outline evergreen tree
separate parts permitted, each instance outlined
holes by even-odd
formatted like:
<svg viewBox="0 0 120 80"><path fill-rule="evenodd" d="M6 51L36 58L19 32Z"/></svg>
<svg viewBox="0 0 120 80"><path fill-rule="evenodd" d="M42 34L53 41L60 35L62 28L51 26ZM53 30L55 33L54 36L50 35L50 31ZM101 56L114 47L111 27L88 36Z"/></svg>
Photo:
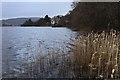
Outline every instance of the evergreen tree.
<svg viewBox="0 0 120 80"><path fill-rule="evenodd" d="M31 19L28 19L28 20L24 22L21 26L33 26L33 23Z"/></svg>

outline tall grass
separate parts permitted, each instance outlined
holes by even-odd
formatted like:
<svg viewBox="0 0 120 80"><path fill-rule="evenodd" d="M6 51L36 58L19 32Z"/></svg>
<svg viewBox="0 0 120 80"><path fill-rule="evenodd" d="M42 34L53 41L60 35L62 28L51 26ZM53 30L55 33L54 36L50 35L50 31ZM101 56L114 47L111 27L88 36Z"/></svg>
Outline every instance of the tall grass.
<svg viewBox="0 0 120 80"><path fill-rule="evenodd" d="M95 78L118 78L119 75L120 77L120 50L119 52L120 44L120 38L119 40L120 36L119 33L115 31L107 32L103 31L102 33L94 33L92 32L88 34L85 36L79 36L75 41L74 45L75 45L72 50L73 53L72 54L74 60L75 66L74 66L75 68L75 72L74 70L76 77L80 77Z"/></svg>
<svg viewBox="0 0 120 80"><path fill-rule="evenodd" d="M107 32L103 31L102 33L92 33L94 32L89 33L84 36L83 35L76 37L78 38L74 40L73 44L69 44L70 51L66 53L65 51L57 51L53 50L49 51L47 55L41 56L41 55L34 58L32 59L35 59L31 62L27 63L24 65L23 64L24 70L24 74L21 74L21 77L38 78L106 78L106 79L110 78L114 78L118 79L118 77L120 77L120 39L120 35L118 32L111 30L113 31Z"/></svg>
<svg viewBox="0 0 120 80"><path fill-rule="evenodd" d="M35 57L37 58L34 60L34 62L27 63L25 69L26 76L24 76L25 74L23 75L22 73L21 77L38 78L72 78L74 74L73 73L71 67L71 61L69 57L71 57L63 51L59 51L51 50L53 51L49 51L48 54L47 54L43 56L40 55Z"/></svg>

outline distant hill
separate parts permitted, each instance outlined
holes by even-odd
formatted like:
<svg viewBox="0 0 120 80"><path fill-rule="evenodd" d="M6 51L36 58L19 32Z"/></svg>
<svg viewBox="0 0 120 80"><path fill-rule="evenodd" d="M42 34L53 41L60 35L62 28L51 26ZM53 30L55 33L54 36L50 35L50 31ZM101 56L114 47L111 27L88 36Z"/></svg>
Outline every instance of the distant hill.
<svg viewBox="0 0 120 80"><path fill-rule="evenodd" d="M39 17L35 17L31 18L14 18L10 19L2 20L2 25L5 26L10 25L15 26L19 26L25 22L26 20L31 19L33 21L35 21L39 19ZM1 21L0 20L0 22L1 22Z"/></svg>

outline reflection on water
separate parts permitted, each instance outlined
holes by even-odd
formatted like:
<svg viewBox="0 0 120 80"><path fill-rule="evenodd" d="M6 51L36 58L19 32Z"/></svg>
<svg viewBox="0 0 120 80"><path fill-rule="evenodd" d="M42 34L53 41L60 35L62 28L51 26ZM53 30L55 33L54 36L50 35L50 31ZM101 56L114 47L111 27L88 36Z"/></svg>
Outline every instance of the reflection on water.
<svg viewBox="0 0 120 80"><path fill-rule="evenodd" d="M35 56L39 55L37 54L44 55L49 51L47 50L53 49L57 50L65 48L66 44L68 44L70 42L70 38L74 38L74 37L76 33L66 28L61 28L43 27L11 27L3 27L2 30L2 62L3 68L2 74L3 72L3 77L8 77L19 76L19 73L24 73L24 71L21 66L25 63L33 60L34 56Z"/></svg>

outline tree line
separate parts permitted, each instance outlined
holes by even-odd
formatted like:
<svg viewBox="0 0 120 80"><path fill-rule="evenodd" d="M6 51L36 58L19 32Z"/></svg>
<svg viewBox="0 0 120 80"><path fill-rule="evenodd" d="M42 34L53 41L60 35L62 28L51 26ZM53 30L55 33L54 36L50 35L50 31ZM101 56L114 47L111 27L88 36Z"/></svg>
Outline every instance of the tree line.
<svg viewBox="0 0 120 80"><path fill-rule="evenodd" d="M47 14L44 18L40 18L39 20L33 22L31 19L29 19L22 24L21 26L50 26L51 24L51 19Z"/></svg>
<svg viewBox="0 0 120 80"><path fill-rule="evenodd" d="M70 13L65 15L61 20L62 22L61 24L65 25L71 28L78 30L82 29L91 30L106 30L113 29L120 30L120 4L119 2L76 2L78 3L73 3L72 5L73 9ZM67 24L66 22L67 19Z"/></svg>
<svg viewBox="0 0 120 80"><path fill-rule="evenodd" d="M71 28L75 30L83 30L81 29L90 30L108 30L113 29L120 30L120 3L118 2L73 2L71 6L73 10L68 12L65 16L56 16L52 18L50 18L47 14L44 18L40 18L38 21L33 22L31 19L27 20L24 24L21 25L24 26L67 26L65 27ZM56 21L53 23L55 24L51 24L52 20Z"/></svg>

